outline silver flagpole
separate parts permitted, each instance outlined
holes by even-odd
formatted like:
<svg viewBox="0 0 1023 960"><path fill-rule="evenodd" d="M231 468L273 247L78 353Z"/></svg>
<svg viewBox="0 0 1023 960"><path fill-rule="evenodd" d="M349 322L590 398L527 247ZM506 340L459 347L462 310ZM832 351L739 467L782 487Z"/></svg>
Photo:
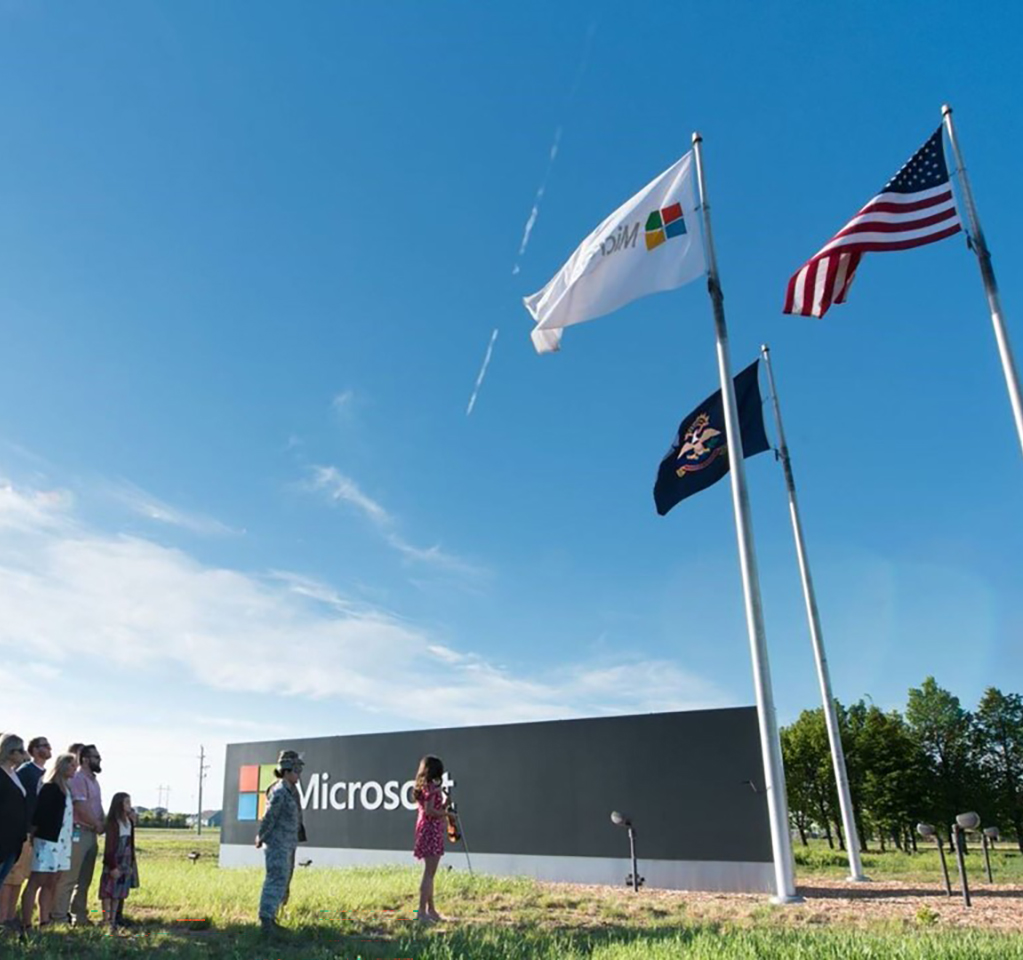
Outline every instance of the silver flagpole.
<svg viewBox="0 0 1023 960"><path fill-rule="evenodd" d="M783 468L788 495L790 514L817 672L823 704L825 721L831 750L850 869L850 881L866 881L861 864L858 833L855 822L846 766L828 665L824 647L817 603L805 547L792 468L781 417L780 406L771 365L769 347L765 344L761 348L772 399L778 437L779 455Z"/></svg>
<svg viewBox="0 0 1023 960"><path fill-rule="evenodd" d="M793 861L783 761L772 691L755 551L749 516L750 511L738 414L731 368L722 294L718 276L702 162L700 133L692 134L708 267L708 286L713 308L719 373L729 448L728 456L748 633L750 643L773 853L776 895L773 899L776 903L802 903L795 891Z"/></svg>
<svg viewBox="0 0 1023 960"><path fill-rule="evenodd" d="M952 108L946 104L941 107L944 121L955 159L958 177L964 200L969 224L971 245L978 259L1001 361L1020 443L1023 449L1023 406L1019 378L1002 315L1000 299L989 252L982 231L952 121Z"/></svg>

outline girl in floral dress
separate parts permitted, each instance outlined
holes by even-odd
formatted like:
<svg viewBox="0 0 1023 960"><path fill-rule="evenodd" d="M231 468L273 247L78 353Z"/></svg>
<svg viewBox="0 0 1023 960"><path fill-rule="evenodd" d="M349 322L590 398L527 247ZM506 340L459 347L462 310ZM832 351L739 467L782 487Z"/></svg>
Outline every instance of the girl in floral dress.
<svg viewBox="0 0 1023 960"><path fill-rule="evenodd" d="M424 861L424 871L420 887L420 901L417 919L422 922L434 922L443 919L436 910L434 902L434 879L444 848L447 802L442 791L441 782L444 771L443 763L438 757L427 755L422 758L417 772L413 794L418 806L418 815L415 830L414 856Z"/></svg>
<svg viewBox="0 0 1023 960"><path fill-rule="evenodd" d="M127 897L132 884L135 860L134 826L130 796L124 792L118 792L113 797L106 820L104 856L99 891L105 917L108 921L112 932L117 929L117 918L121 904Z"/></svg>

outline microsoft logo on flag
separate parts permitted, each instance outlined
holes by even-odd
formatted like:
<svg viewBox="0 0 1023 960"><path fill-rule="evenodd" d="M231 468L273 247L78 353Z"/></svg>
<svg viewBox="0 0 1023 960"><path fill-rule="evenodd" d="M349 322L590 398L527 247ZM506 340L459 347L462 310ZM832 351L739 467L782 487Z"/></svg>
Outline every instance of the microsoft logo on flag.
<svg viewBox="0 0 1023 960"><path fill-rule="evenodd" d="M244 765L239 768L239 788L237 817L238 821L254 821L263 817L267 802L266 789L276 781L274 763L258 765Z"/></svg>
<svg viewBox="0 0 1023 960"><path fill-rule="evenodd" d="M664 243L668 239L687 233L681 205L677 202L665 208L653 211L648 217L645 227L645 235L646 247L649 252Z"/></svg>

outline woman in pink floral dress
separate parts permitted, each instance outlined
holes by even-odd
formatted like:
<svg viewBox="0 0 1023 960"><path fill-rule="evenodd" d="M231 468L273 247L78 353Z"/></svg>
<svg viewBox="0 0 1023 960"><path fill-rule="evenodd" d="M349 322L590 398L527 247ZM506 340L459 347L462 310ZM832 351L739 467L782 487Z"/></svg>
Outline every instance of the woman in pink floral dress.
<svg viewBox="0 0 1023 960"><path fill-rule="evenodd" d="M437 757L428 755L422 758L417 772L413 794L418 806L418 815L415 830L414 856L424 861L424 872L420 887L420 901L417 919L422 922L434 922L443 919L436 910L434 902L434 878L444 849L447 801L443 793L441 783L444 772L443 762Z"/></svg>

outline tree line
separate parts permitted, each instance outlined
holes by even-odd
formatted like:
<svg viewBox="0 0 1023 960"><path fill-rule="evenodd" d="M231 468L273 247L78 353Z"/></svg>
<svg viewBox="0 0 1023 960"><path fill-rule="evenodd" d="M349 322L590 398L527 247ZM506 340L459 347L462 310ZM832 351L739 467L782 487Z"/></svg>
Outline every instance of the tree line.
<svg viewBox="0 0 1023 960"><path fill-rule="evenodd" d="M139 827L184 828L189 826L186 814L182 813L170 813L161 809L153 810L145 809L138 812L138 823Z"/></svg>
<svg viewBox="0 0 1023 960"><path fill-rule="evenodd" d="M944 837L957 814L976 810L984 826L998 826L1003 837L1013 837L1023 852L1023 697L988 687L974 711L963 708L959 699L929 676L919 688L910 688L905 712L885 711L862 700L847 707L836 704L856 823L862 851L875 842L883 852L889 844L903 850L916 850L916 823L926 821L939 827ZM781 732L791 824L805 845L812 830L822 831L831 847L846 848L823 709L807 710Z"/></svg>

